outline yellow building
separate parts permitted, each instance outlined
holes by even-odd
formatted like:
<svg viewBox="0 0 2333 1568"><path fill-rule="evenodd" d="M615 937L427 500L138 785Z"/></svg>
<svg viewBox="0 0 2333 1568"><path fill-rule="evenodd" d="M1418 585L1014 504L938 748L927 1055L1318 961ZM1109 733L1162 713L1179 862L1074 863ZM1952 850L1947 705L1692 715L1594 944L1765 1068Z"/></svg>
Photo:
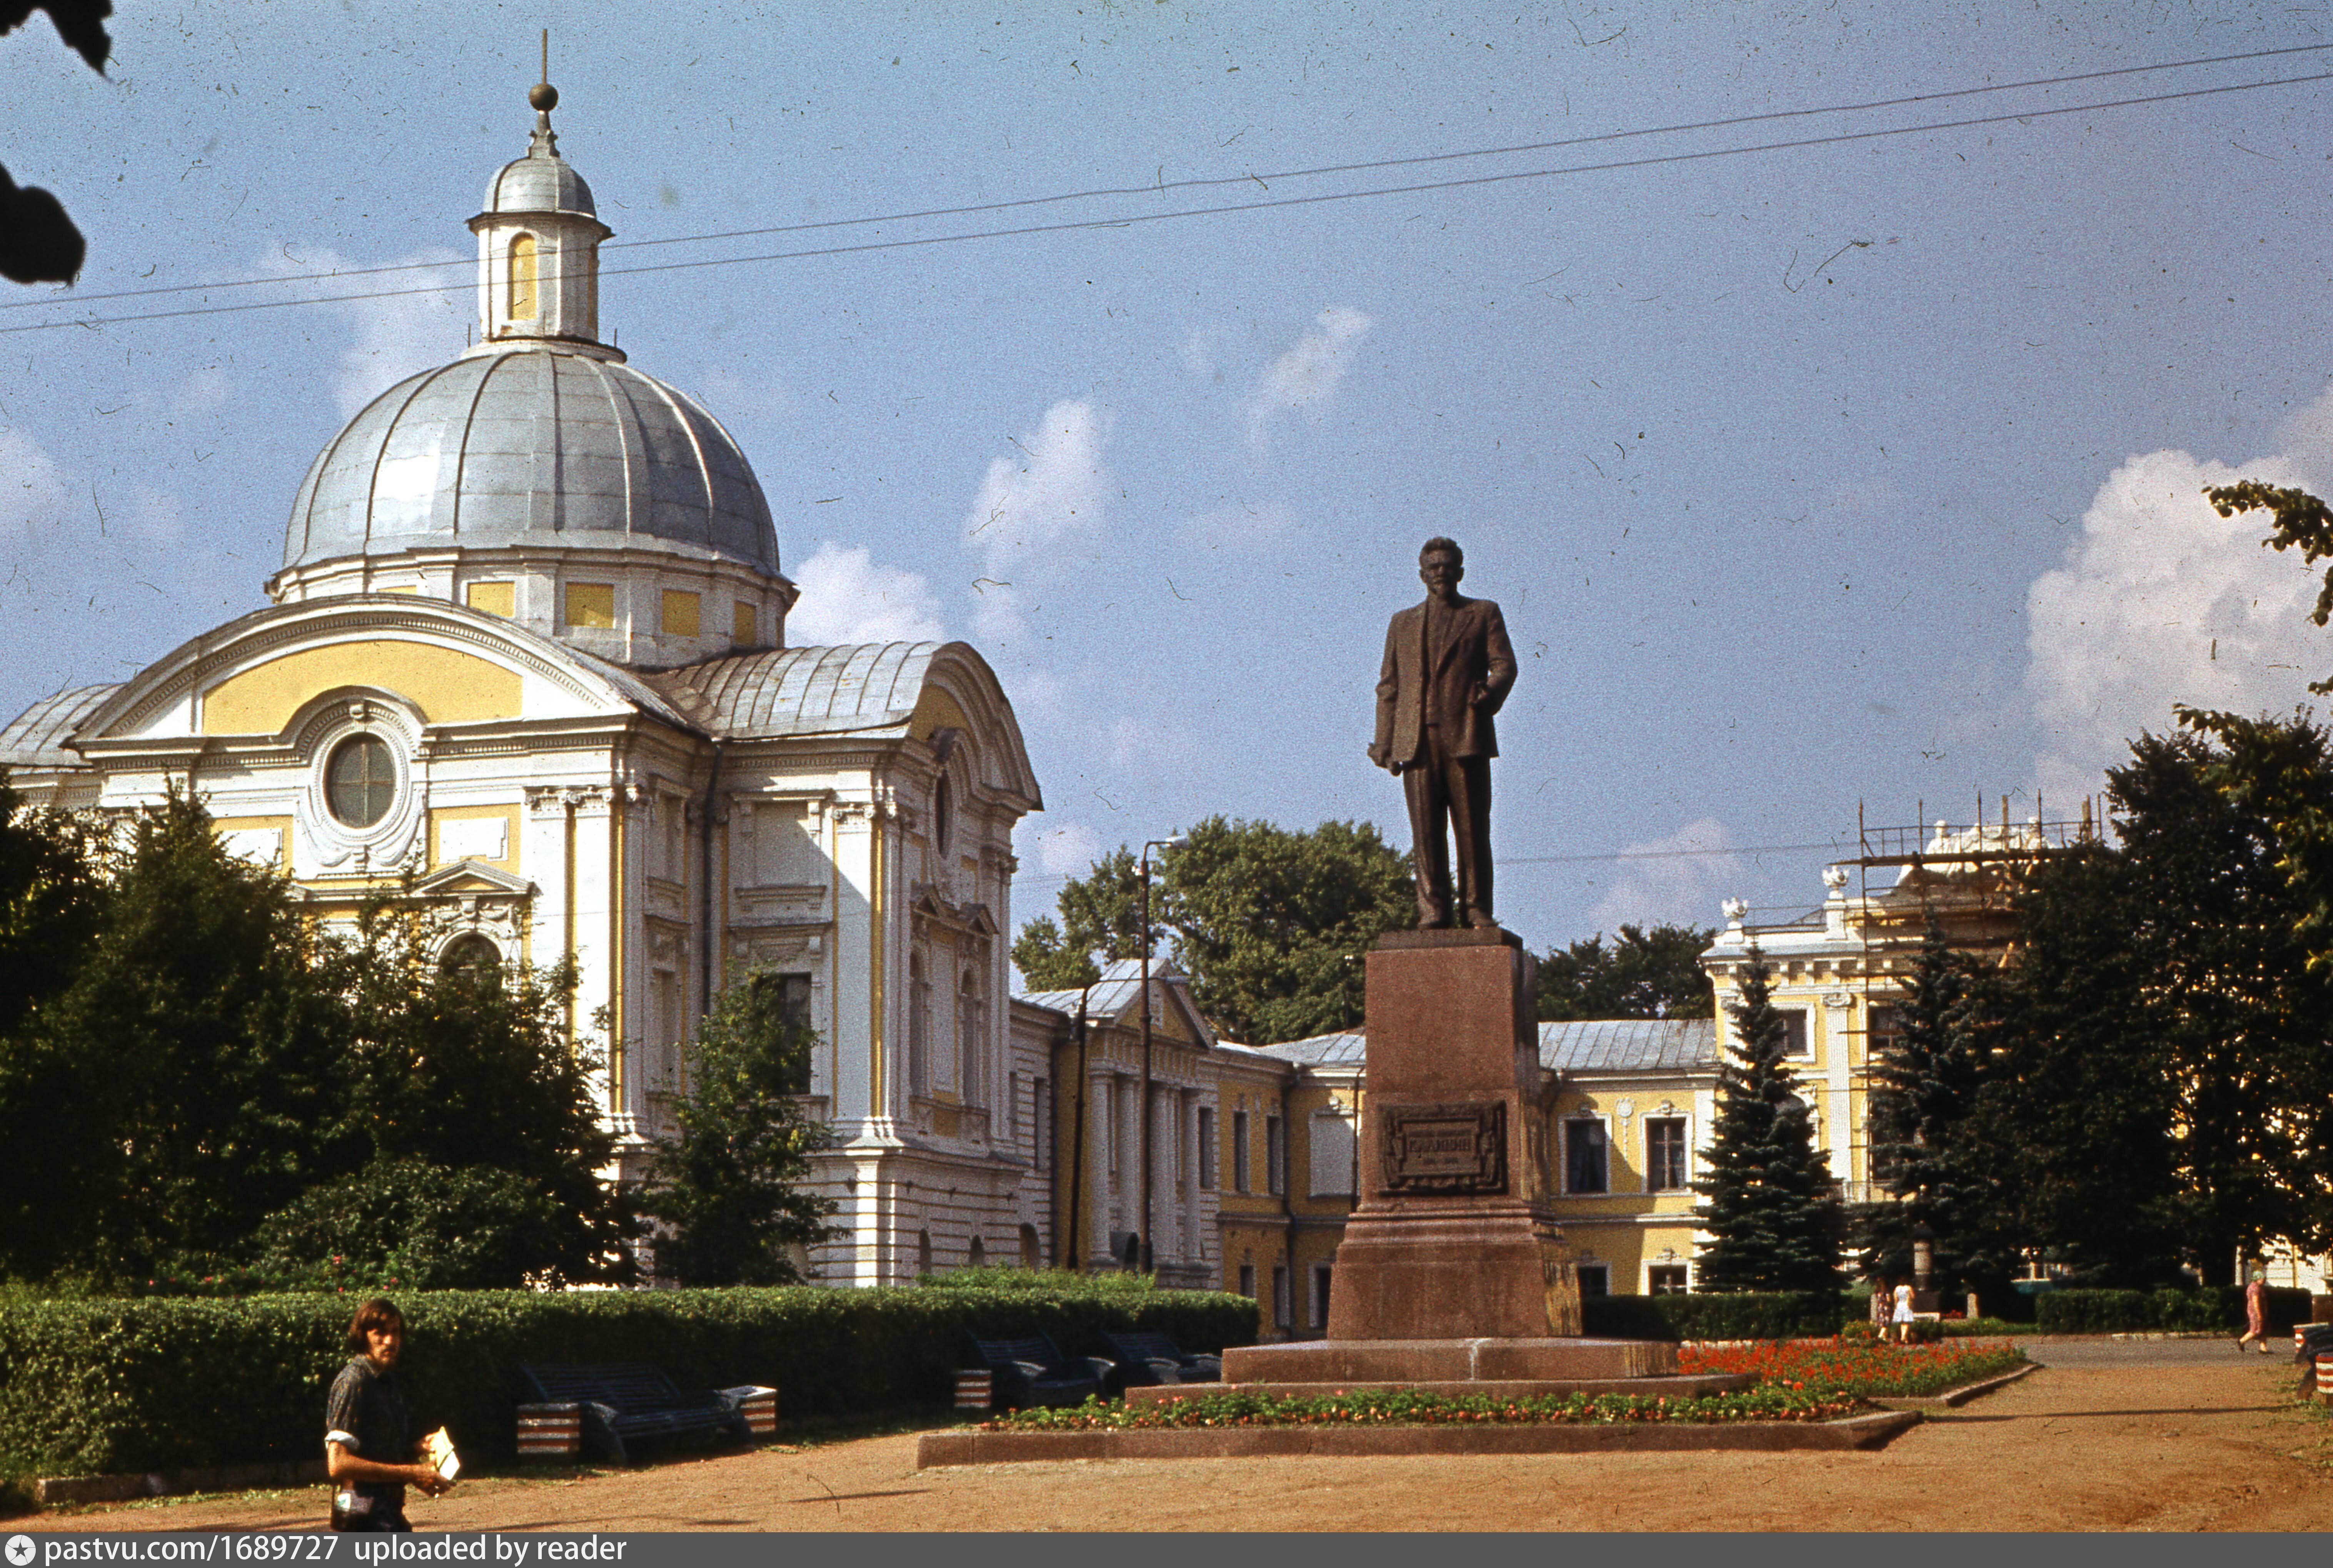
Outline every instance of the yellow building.
<svg viewBox="0 0 2333 1568"><path fill-rule="evenodd" d="M846 1232L809 1260L832 1284L903 1283L935 1262L1013 1250L1045 1217L1027 1074L1008 1051L1012 830L1042 799L1008 698L980 653L960 642L789 647L795 586L782 574L770 503L742 450L701 403L638 369L599 332L601 225L590 188L561 153L543 111L523 156L494 171L476 216L478 315L468 349L384 390L322 447L293 502L268 606L206 632L119 683L58 693L0 729L0 762L32 802L118 814L155 803L175 784L202 795L232 851L284 872L327 919L414 873L421 898L445 916L441 962L466 967L572 960L580 978L571 1024L606 1061L597 1089L623 1175L636 1175L686 1079L683 1047L714 994L751 970L819 1033L810 1096L837 1136L816 1167Z"/></svg>

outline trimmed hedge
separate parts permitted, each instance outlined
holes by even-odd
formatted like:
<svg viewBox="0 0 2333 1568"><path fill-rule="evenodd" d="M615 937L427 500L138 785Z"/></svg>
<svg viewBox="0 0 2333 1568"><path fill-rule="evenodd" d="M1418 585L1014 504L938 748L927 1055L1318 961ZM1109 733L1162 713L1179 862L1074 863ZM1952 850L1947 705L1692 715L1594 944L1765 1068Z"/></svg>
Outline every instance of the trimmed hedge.
<svg viewBox="0 0 2333 1568"><path fill-rule="evenodd" d="M653 1361L686 1390L758 1382L777 1387L782 1416L836 1415L947 1402L964 1330L997 1337L1047 1332L1071 1355L1095 1351L1102 1330L1157 1329L1197 1352L1253 1342L1257 1303L1243 1295L1190 1292L788 1288L653 1292L407 1292L396 1295L408 1326L401 1375L418 1431L445 1423L466 1455L485 1463L514 1457L514 1405L526 1399L519 1363ZM0 1301L0 1476L110 1474L318 1457L328 1383L348 1359L342 1342L356 1297L278 1294L236 1299Z"/></svg>
<svg viewBox="0 0 2333 1568"><path fill-rule="evenodd" d="M2188 1289L2060 1289L2038 1297L2037 1324L2043 1333L2090 1333L2125 1332L2240 1332L2245 1322L2242 1287L2231 1284ZM2267 1327L2271 1333L2289 1332L2295 1323L2309 1321L2312 1299L2307 1290L2271 1288L2265 1293Z"/></svg>
<svg viewBox="0 0 2333 1568"><path fill-rule="evenodd" d="M1583 1332L1590 1336L1631 1339L1703 1340L1765 1340L1832 1336L1843 1323L1843 1298L1829 1293L1743 1293L1588 1297L1583 1303Z"/></svg>

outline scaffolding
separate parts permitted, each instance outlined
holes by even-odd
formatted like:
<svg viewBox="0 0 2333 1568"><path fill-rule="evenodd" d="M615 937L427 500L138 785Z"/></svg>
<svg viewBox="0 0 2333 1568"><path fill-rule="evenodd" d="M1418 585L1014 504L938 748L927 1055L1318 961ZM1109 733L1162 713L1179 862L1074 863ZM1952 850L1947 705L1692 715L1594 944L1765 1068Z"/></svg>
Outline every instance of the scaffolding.
<svg viewBox="0 0 2333 1568"><path fill-rule="evenodd" d="M1879 1196L1872 1173L1870 1118L1873 1061L1894 1029L1877 1026L1903 1000L1931 918L1954 949L2000 962L2011 945L2011 900L2026 871L2044 858L2102 841L2104 820L2093 797L2083 797L2078 817L2048 821L2037 798L2033 815L2022 822L2011 821L2010 796L2002 795L1998 816L1989 821L1980 794L1975 818L1963 829L1943 820L1928 822L1924 801L1915 811L1920 825L1873 827L1858 803L1858 854L1826 871L1826 880L1839 892L1851 878L1858 884L1845 918L1854 940L1860 1011L1848 1034L1849 1102L1861 1108L1862 1120L1848 1126L1848 1169L1841 1181L1849 1202L1872 1201Z"/></svg>

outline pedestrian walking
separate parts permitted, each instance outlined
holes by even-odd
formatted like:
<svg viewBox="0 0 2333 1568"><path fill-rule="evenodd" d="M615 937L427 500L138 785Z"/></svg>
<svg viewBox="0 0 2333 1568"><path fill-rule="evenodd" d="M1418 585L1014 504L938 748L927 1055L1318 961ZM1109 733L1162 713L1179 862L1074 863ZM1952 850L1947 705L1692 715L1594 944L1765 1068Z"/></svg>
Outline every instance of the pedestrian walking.
<svg viewBox="0 0 2333 1568"><path fill-rule="evenodd" d="M2259 1341L2262 1353L2273 1353L2266 1340L2265 1313L2265 1284L2262 1271L2256 1267L2250 1270L2244 1291L2246 1330L2236 1341L2236 1350L2242 1354L2246 1344Z"/></svg>
<svg viewBox="0 0 2333 1568"><path fill-rule="evenodd" d="M401 1352L404 1324L399 1309L386 1298L373 1298L358 1308L346 1337L351 1358L335 1380L327 1400L325 1441L329 1476L334 1486L330 1525L337 1532L405 1533L413 1529L403 1512L406 1486L414 1486L434 1497L451 1486L434 1464L406 1461L419 1455L423 1445L413 1438L396 1370Z"/></svg>
<svg viewBox="0 0 2333 1568"><path fill-rule="evenodd" d="M1896 1342L1906 1345L1909 1342L1914 1318L1913 1306L1913 1287L1910 1279L1899 1279L1893 1290L1893 1307L1890 1320Z"/></svg>

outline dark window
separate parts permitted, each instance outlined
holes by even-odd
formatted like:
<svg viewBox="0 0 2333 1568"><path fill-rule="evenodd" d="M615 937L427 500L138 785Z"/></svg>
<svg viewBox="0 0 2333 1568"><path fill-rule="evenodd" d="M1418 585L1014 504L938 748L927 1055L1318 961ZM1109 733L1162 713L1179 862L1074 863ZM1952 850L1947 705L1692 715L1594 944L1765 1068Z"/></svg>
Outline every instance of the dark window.
<svg viewBox="0 0 2333 1568"><path fill-rule="evenodd" d="M954 811L952 784L948 775L943 773L937 780L933 797L934 834L936 849L944 855L951 849Z"/></svg>
<svg viewBox="0 0 2333 1568"><path fill-rule="evenodd" d="M1801 1057L1810 1055L1811 1050L1808 1014L1803 1010L1778 1010L1785 1028L1786 1042L1785 1050L1788 1054Z"/></svg>
<svg viewBox="0 0 2333 1568"><path fill-rule="evenodd" d="M376 736L362 733L342 741L332 752L326 767L328 805L332 815L346 827L370 828L387 815L394 795L396 780L393 762L387 745Z"/></svg>
<svg viewBox="0 0 2333 1568"><path fill-rule="evenodd" d="M1216 1138L1215 1113L1211 1108L1200 1107L1197 1113L1198 1162L1199 1185L1203 1190L1213 1190L1217 1187L1219 1156Z"/></svg>
<svg viewBox="0 0 2333 1568"><path fill-rule="evenodd" d="M1292 1326L1292 1308L1290 1271L1285 1265L1275 1265L1272 1271L1273 1321L1276 1326L1285 1330Z"/></svg>
<svg viewBox="0 0 2333 1568"><path fill-rule="evenodd" d="M1577 1272L1579 1294L1583 1300L1602 1297L1609 1295L1609 1275L1608 1265L1598 1263L1578 1265Z"/></svg>
<svg viewBox="0 0 2333 1568"><path fill-rule="evenodd" d="M1647 1272L1648 1292L1653 1295L1687 1294L1689 1287L1688 1266L1684 1265L1651 1265Z"/></svg>
<svg viewBox="0 0 2333 1568"><path fill-rule="evenodd" d="M805 974L766 974L754 976L750 986L756 1015L776 1023L783 1032L789 1054L787 1092L804 1095L811 1092L811 1052L810 1047L811 977Z"/></svg>
<svg viewBox="0 0 2333 1568"><path fill-rule="evenodd" d="M1266 1135L1267 1188L1271 1195L1281 1195L1286 1190L1286 1140L1284 1121L1277 1116L1267 1116L1265 1124Z"/></svg>
<svg viewBox="0 0 2333 1568"><path fill-rule="evenodd" d="M1656 1192L1683 1189L1686 1185L1685 1121L1680 1118L1652 1118L1646 1122L1647 1154L1647 1188Z"/></svg>
<svg viewBox="0 0 2333 1568"><path fill-rule="evenodd" d="M1243 1263L1238 1268L1238 1294L1252 1300L1256 1296L1256 1270L1253 1263Z"/></svg>
<svg viewBox="0 0 2333 1568"><path fill-rule="evenodd" d="M501 956L494 943L482 936L472 934L459 938L446 948L440 960L441 973L472 986L490 986L498 980L501 969Z"/></svg>
<svg viewBox="0 0 2333 1568"><path fill-rule="evenodd" d="M1325 1331L1329 1320L1332 1267L1327 1264L1315 1264L1312 1269L1312 1327Z"/></svg>
<svg viewBox="0 0 2333 1568"><path fill-rule="evenodd" d="M1608 1190L1607 1147L1605 1130L1600 1121L1575 1120L1564 1123L1566 1137L1566 1191L1577 1194L1603 1194Z"/></svg>
<svg viewBox="0 0 2333 1568"><path fill-rule="evenodd" d="M1234 1192L1245 1194L1251 1191L1249 1114L1244 1111L1234 1111L1233 1118L1233 1183Z"/></svg>

